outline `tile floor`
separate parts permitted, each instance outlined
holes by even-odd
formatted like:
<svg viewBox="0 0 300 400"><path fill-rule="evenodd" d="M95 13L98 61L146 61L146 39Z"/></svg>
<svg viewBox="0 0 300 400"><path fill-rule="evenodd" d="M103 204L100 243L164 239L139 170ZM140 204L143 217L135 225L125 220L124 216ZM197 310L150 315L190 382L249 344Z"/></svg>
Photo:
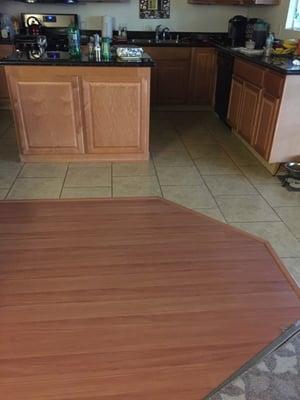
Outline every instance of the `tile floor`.
<svg viewBox="0 0 300 400"><path fill-rule="evenodd" d="M91 197L150 196L161 196L212 217L231 224L269 240L293 276L300 286L300 193L289 192L282 188L277 178L272 176L242 144L229 131L210 111L186 112L153 112L151 123L151 158L150 162L128 163L53 163L23 164L18 161L14 129L9 111L0 111L0 199L75 198Z"/></svg>

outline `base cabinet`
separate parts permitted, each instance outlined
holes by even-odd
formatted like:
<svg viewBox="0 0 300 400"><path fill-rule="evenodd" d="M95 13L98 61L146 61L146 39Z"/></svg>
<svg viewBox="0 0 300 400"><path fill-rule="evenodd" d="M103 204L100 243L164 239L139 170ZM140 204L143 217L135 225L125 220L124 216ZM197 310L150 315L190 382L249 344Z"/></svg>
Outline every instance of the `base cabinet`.
<svg viewBox="0 0 300 400"><path fill-rule="evenodd" d="M3 66L0 66L0 103L4 103L4 102L9 100L9 94L8 87L6 79L5 71ZM3 58L9 55L13 52L13 46L11 45L6 45L0 44L0 58Z"/></svg>
<svg viewBox="0 0 300 400"><path fill-rule="evenodd" d="M214 96L215 80L216 57L214 48L162 47L149 47L144 49L154 60L156 64L151 73L151 100L152 104L212 104Z"/></svg>
<svg viewBox="0 0 300 400"><path fill-rule="evenodd" d="M261 156L268 162L270 159L271 151L273 146L276 126L278 121L279 111L285 83L285 77L282 75L270 70L240 59L236 59L235 62L227 120L232 129L238 134Z"/></svg>
<svg viewBox="0 0 300 400"><path fill-rule="evenodd" d="M149 156L150 75L150 68L87 67L5 66L8 79L21 159L27 161L61 160L65 161L80 160L146 160Z"/></svg>
<svg viewBox="0 0 300 400"><path fill-rule="evenodd" d="M243 81L235 77L233 77L231 85L231 91L229 104L228 111L228 115L227 119L230 126L235 130L237 130L239 125L240 114L240 110L243 92Z"/></svg>
<svg viewBox="0 0 300 400"><path fill-rule="evenodd" d="M253 142L253 147L264 159L268 160L270 155L276 123L280 104L280 99L265 93L262 94L261 101L258 116L257 125L255 134Z"/></svg>
<svg viewBox="0 0 300 400"><path fill-rule="evenodd" d="M190 79L189 102L193 104L201 104L206 103L213 104L216 76L216 57L215 50L211 48L196 48L192 50L191 66Z"/></svg>
<svg viewBox="0 0 300 400"><path fill-rule="evenodd" d="M247 82L243 82L241 105L239 112L240 115L238 124L237 131L249 144L252 144L255 130L257 112L259 105L261 92L261 88Z"/></svg>

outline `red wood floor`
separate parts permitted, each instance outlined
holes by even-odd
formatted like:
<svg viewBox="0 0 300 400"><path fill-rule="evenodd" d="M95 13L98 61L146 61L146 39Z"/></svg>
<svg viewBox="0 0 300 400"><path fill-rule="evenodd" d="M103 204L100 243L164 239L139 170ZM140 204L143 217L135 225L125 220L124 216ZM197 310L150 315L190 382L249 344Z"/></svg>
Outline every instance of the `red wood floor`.
<svg viewBox="0 0 300 400"><path fill-rule="evenodd" d="M127 199L123 200L10 202L0 202L0 398L7 400L199 400L274 338L280 334L282 329L300 317L299 299L267 244L230 227L160 199Z"/></svg>

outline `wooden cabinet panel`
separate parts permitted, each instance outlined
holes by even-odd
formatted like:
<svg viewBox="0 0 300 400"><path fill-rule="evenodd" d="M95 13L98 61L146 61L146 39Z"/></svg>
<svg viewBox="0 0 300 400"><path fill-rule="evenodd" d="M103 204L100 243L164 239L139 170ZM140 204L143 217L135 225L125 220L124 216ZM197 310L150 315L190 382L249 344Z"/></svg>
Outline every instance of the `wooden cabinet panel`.
<svg viewBox="0 0 300 400"><path fill-rule="evenodd" d="M215 83L216 67L216 57L215 50L211 48L196 48L192 50L191 66L190 81L189 98L189 102L196 104L203 103L213 103Z"/></svg>
<svg viewBox="0 0 300 400"><path fill-rule="evenodd" d="M250 62L245 61L237 58L235 61L234 66L234 74L240 78L249 82L255 85L260 86L262 87L264 79L265 69Z"/></svg>
<svg viewBox="0 0 300 400"><path fill-rule="evenodd" d="M285 77L273 71L268 70L265 74L264 79L264 85L265 92L269 94L274 97L280 98L282 95L285 81Z"/></svg>
<svg viewBox="0 0 300 400"><path fill-rule="evenodd" d="M155 104L183 104L187 103L189 86L190 60L191 48L159 47L149 47L144 49L153 59L156 64L152 69L151 76L151 102Z"/></svg>
<svg viewBox="0 0 300 400"><path fill-rule="evenodd" d="M12 74L9 81L11 89L14 105L16 122L20 133L19 138L22 154L28 155L41 154L70 154L83 153L84 149L83 142L83 132L79 91L79 81L78 77L65 75L60 76L58 70L54 68L41 67L41 69L29 67L22 67L22 77L18 80L18 76ZM13 71L14 67L6 67L8 70ZM21 70L16 67L16 71Z"/></svg>
<svg viewBox="0 0 300 400"><path fill-rule="evenodd" d="M274 134L279 109L280 99L272 96L266 93L262 94L258 115L257 125L253 142L254 149L265 159L268 161L272 145Z"/></svg>
<svg viewBox="0 0 300 400"><path fill-rule="evenodd" d="M231 85L231 91L228 110L228 117L227 119L229 124L232 128L236 130L238 129L240 114L240 110L243 91L243 82L239 79L235 77L233 77Z"/></svg>
<svg viewBox="0 0 300 400"><path fill-rule="evenodd" d="M157 104L186 104L188 97L189 75L189 62L184 60L162 60L158 61L157 72Z"/></svg>
<svg viewBox="0 0 300 400"><path fill-rule="evenodd" d="M247 82L244 82L243 86L243 90L242 101L240 111L240 117L238 125L238 132L250 145L253 141L253 137L255 130L255 126L256 122L257 112L259 105L261 92L262 90L258 87Z"/></svg>
<svg viewBox="0 0 300 400"><path fill-rule="evenodd" d="M87 139L87 149L89 153L103 153L107 154L130 153L148 153L148 135L145 135L149 128L149 72L146 70L141 71L139 76L135 73L120 67L119 74L112 75L108 69L103 69L92 75L87 74L83 78L83 93Z"/></svg>
<svg viewBox="0 0 300 400"><path fill-rule="evenodd" d="M0 101L5 100L9 98L8 86L7 85L4 67L2 66L0 66ZM13 46L11 45L2 45L4 44L0 45L0 58L3 58L7 56L12 53L13 49Z"/></svg>

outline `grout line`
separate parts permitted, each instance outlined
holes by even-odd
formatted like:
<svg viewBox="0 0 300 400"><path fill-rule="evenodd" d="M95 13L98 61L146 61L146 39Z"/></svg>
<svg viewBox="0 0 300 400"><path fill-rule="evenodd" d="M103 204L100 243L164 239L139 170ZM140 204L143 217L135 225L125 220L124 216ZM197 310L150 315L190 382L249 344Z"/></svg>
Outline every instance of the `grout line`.
<svg viewBox="0 0 300 400"><path fill-rule="evenodd" d="M62 195L65 184L65 183L69 169L70 162L69 164L68 162L66 170L62 184L62 185L59 196L58 198L61 199L63 198L61 197Z"/></svg>
<svg viewBox="0 0 300 400"><path fill-rule="evenodd" d="M16 176L16 177L10 187L4 199L7 200L9 200L8 197L11 192L13 187L15 184L17 180L20 176L20 175L23 170L25 166L24 162L20 169Z"/></svg>

